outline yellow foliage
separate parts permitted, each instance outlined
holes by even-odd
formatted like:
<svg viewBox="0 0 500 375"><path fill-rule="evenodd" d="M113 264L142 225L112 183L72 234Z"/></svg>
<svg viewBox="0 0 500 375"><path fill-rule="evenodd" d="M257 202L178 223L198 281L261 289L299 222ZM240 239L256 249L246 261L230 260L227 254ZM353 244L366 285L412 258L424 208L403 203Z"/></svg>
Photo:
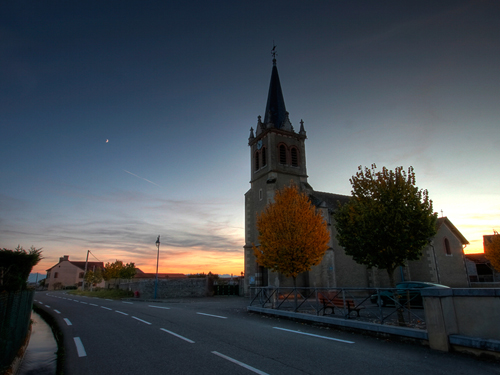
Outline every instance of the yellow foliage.
<svg viewBox="0 0 500 375"><path fill-rule="evenodd" d="M330 234L323 216L311 203L306 194L299 192L297 186L293 185L276 192L274 203L269 203L263 212L257 216L257 226L259 233L258 240L261 245L253 247L258 263L263 266L288 277L294 277L303 272L310 270L312 266L320 263L327 248L330 238Z"/></svg>
<svg viewBox="0 0 500 375"><path fill-rule="evenodd" d="M490 262L497 272L500 272L500 234L496 233L488 239L485 238L485 256Z"/></svg>

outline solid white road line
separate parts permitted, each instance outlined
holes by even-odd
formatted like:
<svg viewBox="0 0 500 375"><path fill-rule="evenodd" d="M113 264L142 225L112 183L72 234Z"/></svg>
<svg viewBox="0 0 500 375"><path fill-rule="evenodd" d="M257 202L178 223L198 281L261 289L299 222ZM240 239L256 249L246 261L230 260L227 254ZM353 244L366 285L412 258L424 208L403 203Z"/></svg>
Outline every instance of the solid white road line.
<svg viewBox="0 0 500 375"><path fill-rule="evenodd" d="M78 356L81 357L87 356L86 352L80 338L78 337L74 337L74 341L77 349Z"/></svg>
<svg viewBox="0 0 500 375"><path fill-rule="evenodd" d="M116 312L123 315L127 315L129 314L116 310L114 311Z"/></svg>
<svg viewBox="0 0 500 375"><path fill-rule="evenodd" d="M195 342L189 339L175 333L165 329L163 328L161 328L159 329L170 334L181 339L186 341L190 343L195 343Z"/></svg>
<svg viewBox="0 0 500 375"><path fill-rule="evenodd" d="M55 309L54 308L54 312L57 312L55 313L60 314L60 311L59 311Z"/></svg>
<svg viewBox="0 0 500 375"><path fill-rule="evenodd" d="M321 338L329 340L341 342L345 343L354 344L355 342L344 340L334 338L313 334L297 331L286 329L278 327L274 327L272 328L276 329L293 333L305 335L314 337Z"/></svg>
<svg viewBox="0 0 500 375"><path fill-rule="evenodd" d="M231 362L236 364L249 370L255 373L262 375L268 375L268 374L255 368L244 363L236 360L230 357L224 355L216 351L212 351L212 353Z"/></svg>
<svg viewBox="0 0 500 375"><path fill-rule="evenodd" d="M215 315L208 314L199 312L197 312L197 314L202 315L213 317L224 319L227 319L227 317Z"/></svg>
<svg viewBox="0 0 500 375"><path fill-rule="evenodd" d="M163 309L171 309L168 307L156 306L152 305L148 305L149 307Z"/></svg>
<svg viewBox="0 0 500 375"><path fill-rule="evenodd" d="M72 325L72 324L69 319L65 318L63 319L69 327L70 326Z"/></svg>
<svg viewBox="0 0 500 375"><path fill-rule="evenodd" d="M152 323L145 321L134 316L131 317L139 321L140 321L149 325L153 324Z"/></svg>
<svg viewBox="0 0 500 375"><path fill-rule="evenodd" d="M113 310L112 309L107 307L101 306L101 308L109 310Z"/></svg>

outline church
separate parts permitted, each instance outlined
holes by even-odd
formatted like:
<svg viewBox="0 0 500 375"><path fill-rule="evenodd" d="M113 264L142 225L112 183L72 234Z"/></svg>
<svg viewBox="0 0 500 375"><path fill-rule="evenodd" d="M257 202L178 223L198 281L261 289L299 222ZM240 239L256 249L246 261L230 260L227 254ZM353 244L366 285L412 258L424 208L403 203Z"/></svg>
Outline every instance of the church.
<svg viewBox="0 0 500 375"><path fill-rule="evenodd" d="M292 280L269 270L259 265L253 252L253 244L258 245L257 214L263 211L267 203L273 201L275 192L293 182L300 190L308 195L312 203L324 216L330 231L330 243L321 263L297 277L297 285L304 287L355 287L360 288L389 287L389 280L385 270L371 269L356 263L337 242L333 214L339 202L343 204L349 200L349 196L316 191L309 185L306 164L305 142L307 138L304 123L301 119L298 131L294 128L287 112L279 78L275 54L273 54L273 63L264 119L259 115L255 130L251 127L248 143L250 149L251 169L250 188L245 195L245 241L244 252L245 274L245 293L248 293L250 287L267 286L283 287L292 286ZM423 250L421 260L413 261L395 271L395 281L426 281L454 287L468 287L469 283L465 264L464 249L468 242L447 217L441 217L437 223L437 233L429 246Z"/></svg>

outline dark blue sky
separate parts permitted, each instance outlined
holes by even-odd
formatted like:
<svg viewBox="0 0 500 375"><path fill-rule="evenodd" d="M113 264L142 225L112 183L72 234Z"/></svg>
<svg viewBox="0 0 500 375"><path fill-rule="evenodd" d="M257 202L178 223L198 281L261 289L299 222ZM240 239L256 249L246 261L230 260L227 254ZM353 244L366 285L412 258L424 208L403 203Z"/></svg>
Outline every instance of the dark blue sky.
<svg viewBox="0 0 500 375"><path fill-rule="evenodd" d="M296 128L302 118L308 133L307 152L309 181L316 190L350 194L349 179L360 165L415 167L418 187L428 189L436 211L443 211L471 243L470 249L482 250L482 235L500 227L498 186L500 95L500 5L498 1L254 1L250 2L70 1L13 1L0 4L0 234L0 247L43 247L45 258L39 270L52 266L62 254L82 261L88 248L103 261L134 261L146 271L154 268L156 235L162 234L162 264L163 271L238 273L243 270L244 219L243 194L249 189L250 160L247 142L250 127L255 127L258 115L264 115L271 69L271 48L276 42L279 74L290 119Z"/></svg>

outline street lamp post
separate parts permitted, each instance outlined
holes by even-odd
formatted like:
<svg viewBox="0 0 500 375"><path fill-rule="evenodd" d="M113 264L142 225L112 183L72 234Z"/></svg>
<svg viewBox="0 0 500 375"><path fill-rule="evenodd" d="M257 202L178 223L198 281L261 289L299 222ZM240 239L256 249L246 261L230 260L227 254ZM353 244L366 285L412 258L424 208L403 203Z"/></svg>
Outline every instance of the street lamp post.
<svg viewBox="0 0 500 375"><path fill-rule="evenodd" d="M157 297L158 278L158 270L159 258L160 240L160 236L159 234L156 241L157 251L157 260L156 273L155 284L154 295L154 299L158 298Z"/></svg>

